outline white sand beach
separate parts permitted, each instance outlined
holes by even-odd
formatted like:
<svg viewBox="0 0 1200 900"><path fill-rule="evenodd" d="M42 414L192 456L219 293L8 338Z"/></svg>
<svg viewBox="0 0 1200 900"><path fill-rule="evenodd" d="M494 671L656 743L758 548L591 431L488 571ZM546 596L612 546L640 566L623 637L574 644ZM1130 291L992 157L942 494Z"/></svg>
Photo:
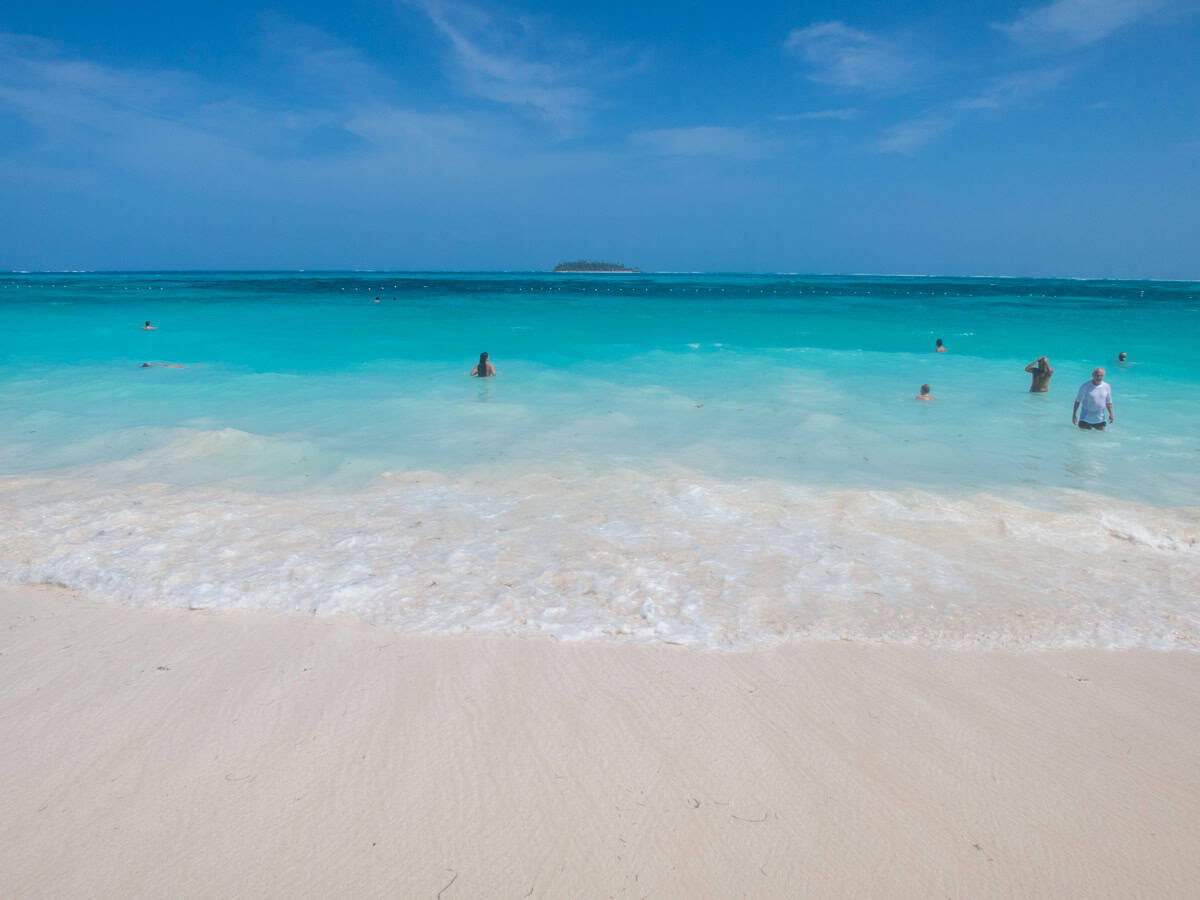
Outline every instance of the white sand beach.
<svg viewBox="0 0 1200 900"><path fill-rule="evenodd" d="M849 643L792 643L754 652L726 653L673 647L466 636L414 636L337 617L130 608L98 602L54 586L0 588L0 783L0 883L9 897L804 897L1194 897L1200 872L1200 653L1133 650L966 651Z"/></svg>

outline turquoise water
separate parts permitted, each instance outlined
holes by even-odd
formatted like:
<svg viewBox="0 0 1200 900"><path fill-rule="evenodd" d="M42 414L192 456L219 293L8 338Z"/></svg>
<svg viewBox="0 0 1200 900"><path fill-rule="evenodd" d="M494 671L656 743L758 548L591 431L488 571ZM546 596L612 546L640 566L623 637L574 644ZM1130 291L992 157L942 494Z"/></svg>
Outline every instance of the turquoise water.
<svg viewBox="0 0 1200 900"><path fill-rule="evenodd" d="M560 276L541 274L341 273L87 273L0 276L0 498L21 532L0 545L0 577L61 581L120 600L346 611L414 630L538 631L569 637L631 636L730 647L802 635L960 643L1190 646L1195 637L1196 526L1200 495L1200 419L1192 408L1200 386L1200 283L740 275ZM1101 364L1113 389L1116 423L1105 433L1082 433L1069 423L1075 390ZM1045 354L1056 369L1049 393L1029 395L1025 364ZM466 377L481 350L489 350L500 376L487 382ZM1017 616L1011 597L1041 583L1044 605ZM934 403L912 400L922 382L932 385ZM931 352L939 336L951 352Z"/></svg>

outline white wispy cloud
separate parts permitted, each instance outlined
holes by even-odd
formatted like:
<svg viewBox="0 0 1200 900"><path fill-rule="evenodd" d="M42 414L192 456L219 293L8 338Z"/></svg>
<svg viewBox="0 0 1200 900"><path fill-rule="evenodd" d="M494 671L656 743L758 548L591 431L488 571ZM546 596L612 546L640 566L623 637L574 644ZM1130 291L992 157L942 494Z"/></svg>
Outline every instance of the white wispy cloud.
<svg viewBox="0 0 1200 900"><path fill-rule="evenodd" d="M981 92L969 97L934 105L920 114L887 128L873 148L878 152L912 155L932 142L975 116L993 112L1036 105L1042 95L1060 88L1074 71L1069 65L1050 68L1025 70L996 77L986 84Z"/></svg>
<svg viewBox="0 0 1200 900"><path fill-rule="evenodd" d="M1014 72L992 79L979 94L953 102L952 107L961 110L984 109L998 109L1032 104L1040 96L1060 88L1075 71L1069 66L1059 66L1054 68L1033 69Z"/></svg>
<svg viewBox="0 0 1200 900"><path fill-rule="evenodd" d="M609 50L596 51L574 37L553 32L536 20L514 16L504 17L475 5L449 0L405 0L425 13L452 48L453 73L466 90L481 98L523 110L565 132L570 130L586 112L600 104L591 85L623 67L605 65L594 60L609 61ZM563 60L580 60L567 65Z"/></svg>
<svg viewBox="0 0 1200 900"><path fill-rule="evenodd" d="M771 155L772 145L767 141L756 137L745 129L720 126L694 126L641 131L630 135L630 142L636 149L658 155L700 157L726 157L744 160L759 159Z"/></svg>
<svg viewBox="0 0 1200 900"><path fill-rule="evenodd" d="M899 123L886 130L877 145L877 151L884 153L895 153L911 155L955 125L955 120L944 115L930 114Z"/></svg>
<svg viewBox="0 0 1200 900"><path fill-rule="evenodd" d="M1064 42L1073 46L1087 45L1102 40L1117 30L1144 18L1168 5L1169 0L1055 0L1049 4L1029 9L1013 22L994 26L1014 40L1024 44L1045 45L1055 42Z"/></svg>
<svg viewBox="0 0 1200 900"><path fill-rule="evenodd" d="M887 93L905 89L919 79L928 65L903 40L871 34L851 27L840 21L827 21L791 31L783 46L798 55L813 69L809 77L814 81L842 88Z"/></svg>
<svg viewBox="0 0 1200 900"><path fill-rule="evenodd" d="M861 110L854 108L840 108L796 113L780 114L773 117L777 121L837 120L846 121L856 118L861 114Z"/></svg>
<svg viewBox="0 0 1200 900"><path fill-rule="evenodd" d="M0 34L0 107L25 120L46 138L137 134L182 127L179 107L195 108L203 99L203 90L198 80L177 72L124 69L62 55L53 43L20 35Z"/></svg>
<svg viewBox="0 0 1200 900"><path fill-rule="evenodd" d="M262 31L261 44L270 60L278 63L284 74L303 84L308 98L351 97L361 100L389 94L395 90L395 82L359 50L340 41L320 29L293 20L279 13L272 12L260 15L258 20Z"/></svg>
<svg viewBox="0 0 1200 900"><path fill-rule="evenodd" d="M453 148L469 146L478 139L478 120L468 120L458 115L420 112L384 105L363 107L345 120L344 126L348 131L362 138L371 145L380 147L416 144L433 152L444 153ZM489 128L489 134L494 137L498 130Z"/></svg>
<svg viewBox="0 0 1200 900"><path fill-rule="evenodd" d="M468 149L504 143L505 127L480 113L469 118L406 109L387 100L391 82L360 55L312 29L293 30L290 26L268 33L268 53L293 80L284 87L288 100L274 100L247 86L214 84L189 73L120 67L82 59L47 41L0 34L0 108L30 124L32 130L23 151L32 159L59 159L66 167L103 165L138 173L236 164L242 168L282 159L329 161L344 158L349 166L368 157L400 159L423 153L444 159ZM282 39L288 34L305 38L294 43ZM321 76L319 90L312 85L318 72ZM280 53L291 53L291 59L281 63Z"/></svg>

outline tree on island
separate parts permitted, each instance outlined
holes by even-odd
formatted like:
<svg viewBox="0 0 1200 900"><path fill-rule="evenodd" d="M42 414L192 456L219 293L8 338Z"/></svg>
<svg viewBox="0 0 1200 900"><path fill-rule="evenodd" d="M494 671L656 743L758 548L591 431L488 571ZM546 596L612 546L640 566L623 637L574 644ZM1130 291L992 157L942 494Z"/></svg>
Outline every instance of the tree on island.
<svg viewBox="0 0 1200 900"><path fill-rule="evenodd" d="M619 263L579 260L580 261L565 262L558 264L553 271L558 272L608 272L635 273L641 270L627 267Z"/></svg>

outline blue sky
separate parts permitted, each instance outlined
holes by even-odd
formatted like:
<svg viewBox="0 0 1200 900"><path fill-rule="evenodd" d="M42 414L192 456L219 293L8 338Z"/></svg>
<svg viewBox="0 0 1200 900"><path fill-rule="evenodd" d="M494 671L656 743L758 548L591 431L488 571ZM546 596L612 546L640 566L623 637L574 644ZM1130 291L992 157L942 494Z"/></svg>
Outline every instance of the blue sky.
<svg viewBox="0 0 1200 900"><path fill-rule="evenodd" d="M1200 279L1200 0L1057 0L1047 3L659 3L473 2L352 0L274 5L95 1L0 6L0 269L253 268L541 269L578 257L614 260L651 270L1050 275Z"/></svg>

